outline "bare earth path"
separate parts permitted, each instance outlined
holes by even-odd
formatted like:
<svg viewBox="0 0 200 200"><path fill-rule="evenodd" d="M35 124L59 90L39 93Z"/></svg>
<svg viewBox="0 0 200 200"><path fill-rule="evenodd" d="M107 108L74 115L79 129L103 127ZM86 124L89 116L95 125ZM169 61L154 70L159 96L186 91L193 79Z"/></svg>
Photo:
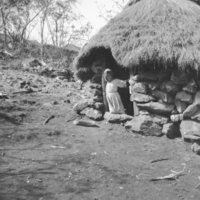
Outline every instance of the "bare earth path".
<svg viewBox="0 0 200 200"><path fill-rule="evenodd" d="M125 130L122 125L113 124L109 124L104 121L98 122L99 128L90 128L73 125L72 121L67 122L74 114L72 111L72 106L77 100L81 98L81 93L75 83L69 83L62 81L53 79L49 79L32 74L25 74L16 71L2 70L0 76L0 92L3 91L9 96L9 100L0 100L0 200L120 200L200 200L200 177L200 157L192 153L190 149L191 145L183 142L181 138L170 140L164 136L160 138L152 137L145 137ZM19 93L13 94L14 92L23 91L19 87L19 81L28 80L34 85L34 94ZM184 169L183 174L175 180L169 180L151 181L151 179L172 174L171 170L179 172ZM45 125L42 124L46 119L52 115L56 116ZM158 160L158 162L151 162Z"/></svg>

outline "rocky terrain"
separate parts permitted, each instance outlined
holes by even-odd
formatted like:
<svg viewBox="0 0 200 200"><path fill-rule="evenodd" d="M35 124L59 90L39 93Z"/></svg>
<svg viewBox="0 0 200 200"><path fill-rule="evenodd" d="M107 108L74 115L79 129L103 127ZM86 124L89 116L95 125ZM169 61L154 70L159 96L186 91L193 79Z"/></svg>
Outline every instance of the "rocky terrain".
<svg viewBox="0 0 200 200"><path fill-rule="evenodd" d="M162 200L198 200L200 193L200 157L192 152L190 143L185 142L181 137L170 139L165 136L158 137L142 135L125 128L123 122L117 123L109 123L105 120L96 121L94 127L76 126L73 121L79 119L88 120L84 113L80 115L73 111L73 106L85 97L86 86L80 87L79 82L58 76L45 76L30 70L22 70L15 67L18 60L2 60L0 66L0 189L0 200L7 200L112 200Z"/></svg>

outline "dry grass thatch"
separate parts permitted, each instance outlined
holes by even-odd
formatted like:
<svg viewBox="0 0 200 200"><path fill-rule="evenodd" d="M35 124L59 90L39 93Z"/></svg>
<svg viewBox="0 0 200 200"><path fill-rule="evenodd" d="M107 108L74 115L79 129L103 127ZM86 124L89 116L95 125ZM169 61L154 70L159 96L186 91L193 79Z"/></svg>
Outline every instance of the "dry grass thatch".
<svg viewBox="0 0 200 200"><path fill-rule="evenodd" d="M82 68L86 68L91 66L92 58L94 55L94 50L98 55L98 49L107 49L111 51L112 55L118 64L125 67L135 67L147 65L156 68L162 68L177 67L182 70L188 68L194 69L198 72L200 68L200 7L195 3L188 0L131 0L120 14L109 21L107 25L102 28L98 33L91 38L89 42L82 50L79 54L74 63L77 70L77 76L82 79L84 78L85 74L78 71Z"/></svg>

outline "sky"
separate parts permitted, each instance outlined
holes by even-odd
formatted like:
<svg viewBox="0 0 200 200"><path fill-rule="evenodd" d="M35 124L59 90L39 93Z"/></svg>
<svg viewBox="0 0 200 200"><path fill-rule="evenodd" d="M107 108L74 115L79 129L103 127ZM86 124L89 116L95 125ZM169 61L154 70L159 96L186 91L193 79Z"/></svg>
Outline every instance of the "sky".
<svg viewBox="0 0 200 200"><path fill-rule="evenodd" d="M80 6L78 8L79 10L92 25L94 29L93 28L92 34L94 34L103 26L107 23L103 18L99 17L100 12L99 9L99 8L101 9L105 8L109 10L110 9L114 7L113 4L114 6L113 0L80 0Z"/></svg>

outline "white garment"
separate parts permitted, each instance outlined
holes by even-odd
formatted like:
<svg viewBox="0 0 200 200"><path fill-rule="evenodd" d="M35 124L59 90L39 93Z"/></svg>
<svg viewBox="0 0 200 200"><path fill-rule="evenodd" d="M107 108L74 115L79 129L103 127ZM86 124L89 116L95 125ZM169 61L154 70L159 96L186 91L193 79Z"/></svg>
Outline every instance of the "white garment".
<svg viewBox="0 0 200 200"><path fill-rule="evenodd" d="M109 111L112 113L117 114L125 114L124 106L123 106L119 93L117 91L119 86L121 88L126 87L126 81L123 81L118 79L114 79L110 82L107 82L106 87L106 96L108 103L109 107Z"/></svg>

